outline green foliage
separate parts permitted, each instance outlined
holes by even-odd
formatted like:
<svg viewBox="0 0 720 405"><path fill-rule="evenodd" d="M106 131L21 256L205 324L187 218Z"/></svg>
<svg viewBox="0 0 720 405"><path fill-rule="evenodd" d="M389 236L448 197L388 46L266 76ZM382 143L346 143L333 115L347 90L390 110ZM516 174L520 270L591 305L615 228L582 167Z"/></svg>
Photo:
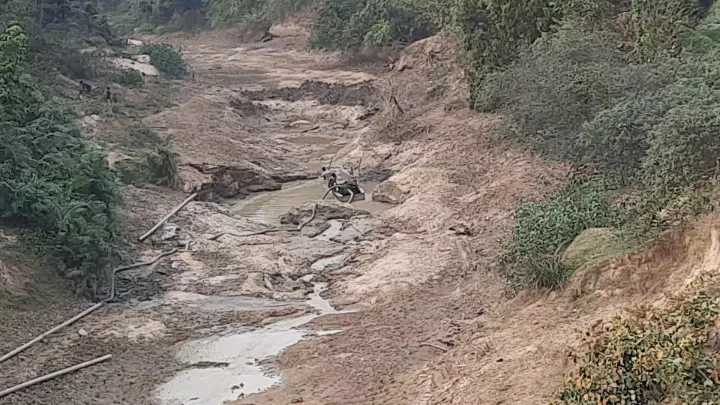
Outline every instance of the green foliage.
<svg viewBox="0 0 720 405"><path fill-rule="evenodd" d="M612 404L641 405L667 403L702 404L716 404L720 394L720 381L718 377L718 363L720 357L715 349L708 347L708 337L713 330L717 333L716 323L720 312L716 299L703 295L684 301L673 300L667 308L640 307L629 317L617 317L599 335L589 336L585 340L587 351L576 373L569 377L564 389L555 404L573 405Z"/></svg>
<svg viewBox="0 0 720 405"><path fill-rule="evenodd" d="M221 28L228 27L236 23L245 22L257 22L260 18L261 12L267 0L206 0L207 10L207 15L212 28Z"/></svg>
<svg viewBox="0 0 720 405"><path fill-rule="evenodd" d="M127 129L128 138L130 139L129 144L135 147L143 148L154 147L163 143L163 138L154 131L141 123L134 123L136 124L129 125Z"/></svg>
<svg viewBox="0 0 720 405"><path fill-rule="evenodd" d="M516 286L554 288L563 285L575 269L561 264L557 253L561 247L570 242L584 230L589 228L618 226L622 221L621 212L610 202L609 193L614 187L613 183L602 178L590 181L577 181L561 191L557 197L547 202L522 205L515 211L516 227L510 247L503 258L503 262L510 270L509 275L512 283Z"/></svg>
<svg viewBox="0 0 720 405"><path fill-rule="evenodd" d="M29 229L43 242L67 268L79 268L89 277L97 277L104 266L118 258L115 243L118 233L113 214L113 208L119 199L114 177L107 167L106 156L86 141L69 113L46 100L31 77L27 74L29 67L26 58L29 49L27 36L18 25L8 27L0 37L0 127L4 139L0 146L0 217L5 223Z"/></svg>
<svg viewBox="0 0 720 405"><path fill-rule="evenodd" d="M128 71L124 71L116 74L114 78L115 82L123 86L133 88L139 88L144 86L144 77L140 72L133 70Z"/></svg>
<svg viewBox="0 0 720 405"><path fill-rule="evenodd" d="M561 159L578 160L589 154L588 160L596 162L599 154L619 152L629 154L634 152L621 149L636 140L626 141L608 138L607 132L622 132L621 128L611 127L617 124L611 117L601 117L581 132L584 124L602 111L613 106L625 96L650 92L659 88L665 79L664 75L649 69L629 64L625 55L617 49L613 36L603 32L585 32L572 27L564 27L557 32L538 41L508 68L490 73L486 76L483 85L476 91L475 102L477 108L487 111L500 110L507 116L507 125L505 135L523 143L529 141L533 149ZM616 150L600 149L615 143Z"/></svg>
<svg viewBox="0 0 720 405"><path fill-rule="evenodd" d="M663 54L676 55L681 51L681 37L689 32L697 22L696 18L698 5L696 0L633 0L631 12L635 30L635 44L639 57L644 61L649 61Z"/></svg>
<svg viewBox="0 0 720 405"><path fill-rule="evenodd" d="M149 55L152 66L153 65L161 72L166 75L173 78L181 78L187 75L187 64L184 62L181 50L179 48L175 49L172 45L163 43L164 44L146 44L142 46L140 52Z"/></svg>
<svg viewBox="0 0 720 405"><path fill-rule="evenodd" d="M474 106L478 91L481 87L486 74L507 65L516 60L522 50L529 46L545 32L549 32L559 15L557 10L549 0L535 0L520 2L509 0L460 0L457 11L456 21L466 55L467 63L466 70L468 74L471 87L471 102Z"/></svg>
<svg viewBox="0 0 720 405"><path fill-rule="evenodd" d="M720 139L716 136L720 130L720 91L703 86L692 90L692 98L683 98L682 103L677 103L670 108L659 123L648 133L648 144L647 157L643 162L643 174L646 185L653 189L665 191L699 182L717 174L720 148Z"/></svg>
<svg viewBox="0 0 720 405"><path fill-rule="evenodd" d="M647 147L647 134L660 120L669 107L662 99L653 94L647 95L632 95L614 105L599 112L588 121L583 123L577 138L578 152L584 162L592 165L605 172L616 174L629 181L635 174L646 155Z"/></svg>
<svg viewBox="0 0 720 405"><path fill-rule="evenodd" d="M156 184L170 187L175 189L181 186L181 180L178 174L178 155L174 150L174 146L171 140L158 146L151 153L146 154L145 158L149 173L150 180Z"/></svg>
<svg viewBox="0 0 720 405"><path fill-rule="evenodd" d="M19 23L28 35L29 55L32 59L32 70L36 72L57 70L61 73L72 78L92 78L98 73L95 67L97 56L85 53L80 53L80 49L87 48L89 43L103 45L111 45L119 43L111 31L107 20L96 8L93 2L85 0L71 0L46 2L40 1L8 0L0 3L0 29L5 29L8 25Z"/></svg>
<svg viewBox="0 0 720 405"><path fill-rule="evenodd" d="M516 234L506 261L515 265L527 285L551 286L563 283L567 270L560 267L553 252L564 241L576 235L582 226L625 226L639 237L684 222L713 206L707 189L716 182L719 172L717 157L720 151L720 73L720 46L711 21L699 25L698 32L687 32L695 14L687 19L668 2L653 11L650 3L636 1L631 4L637 30L636 49L643 62L624 50L622 41L612 32L582 23L566 23L554 32L548 33L520 53L517 60L486 75L475 93L475 106L484 110L502 112L506 119L502 134L515 142L529 145L532 150L554 158L590 166L604 175L613 177L625 190L620 202L615 207L594 191L583 194L595 202L585 206L582 199L569 199L562 195L548 204L518 208ZM673 31L667 21L674 21L684 28ZM708 19L717 18L716 7L708 13ZM612 3L618 10L626 5ZM578 0L573 7L586 4ZM575 14L564 9L567 17ZM604 13L595 19L607 18ZM656 17L655 11L666 17Z"/></svg>
<svg viewBox="0 0 720 405"><path fill-rule="evenodd" d="M565 0L558 2L557 6L558 10L565 20L569 20L577 22L581 22L586 24L595 25L599 23L605 22L614 16L623 9L624 1L598 0Z"/></svg>
<svg viewBox="0 0 720 405"><path fill-rule="evenodd" d="M311 43L315 48L338 49L356 48L365 45L381 47L386 46L404 46L434 34L441 28L439 24L449 19L448 14L434 19L429 18L431 10L440 8L449 2L439 2L435 3L409 0L392 0L388 1L374 0L355 1L345 0L318 0L315 5L316 12L312 35Z"/></svg>

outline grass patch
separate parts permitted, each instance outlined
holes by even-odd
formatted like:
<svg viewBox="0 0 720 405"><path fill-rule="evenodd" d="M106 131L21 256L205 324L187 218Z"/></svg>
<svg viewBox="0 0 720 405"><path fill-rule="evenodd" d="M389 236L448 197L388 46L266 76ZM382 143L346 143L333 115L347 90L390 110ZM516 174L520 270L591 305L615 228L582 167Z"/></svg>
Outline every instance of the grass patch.
<svg viewBox="0 0 720 405"><path fill-rule="evenodd" d="M529 287L552 288L562 287L577 267L562 261L560 254L561 249L569 244L583 231L590 228L609 227L618 227L623 221L622 213L610 200L610 193L616 185L604 178L587 181L578 181L561 190L555 198L547 202L521 205L516 211L515 216L517 224L511 243L502 260L506 268L511 287L515 289Z"/></svg>

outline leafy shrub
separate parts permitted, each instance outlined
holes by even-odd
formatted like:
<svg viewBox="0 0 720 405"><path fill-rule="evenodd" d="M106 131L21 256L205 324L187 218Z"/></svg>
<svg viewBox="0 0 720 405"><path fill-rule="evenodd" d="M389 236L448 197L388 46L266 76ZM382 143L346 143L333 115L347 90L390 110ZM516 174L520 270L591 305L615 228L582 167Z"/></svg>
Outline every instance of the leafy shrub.
<svg viewBox="0 0 720 405"><path fill-rule="evenodd" d="M209 0L207 3L207 14L212 28L224 28L240 22L256 22L260 20L260 16L265 0Z"/></svg>
<svg viewBox="0 0 720 405"><path fill-rule="evenodd" d="M565 0L557 3L558 10L565 20L569 20L588 24L595 26L607 21L623 10L624 1L598 0Z"/></svg>
<svg viewBox="0 0 720 405"><path fill-rule="evenodd" d="M599 336L589 336L584 341L587 351L576 373L569 376L565 387L554 404L574 405L607 404L641 405L666 403L715 404L720 396L720 381L718 377L718 364L720 357L715 349L708 347L708 336L715 328L720 311L716 300L703 294L685 301L673 300L667 308L641 307L628 317L616 317Z"/></svg>
<svg viewBox="0 0 720 405"><path fill-rule="evenodd" d="M578 138L578 148L582 156L583 161L590 164L604 172L618 175L624 179L623 183L629 182L639 168L646 155L647 147L647 134L658 123L669 108L668 104L661 97L652 94L648 95L633 95L614 105L598 113L588 121L582 124Z"/></svg>
<svg viewBox="0 0 720 405"><path fill-rule="evenodd" d="M367 0L356 2L345 0L340 1L332 0L320 0L315 4L316 12L311 43L313 47L331 49L343 49L356 48L362 45L379 46L404 46L434 34L441 28L433 23L422 10L419 2L408 0L393 0L389 1L373 0ZM429 8L425 7L426 13Z"/></svg>
<svg viewBox="0 0 720 405"><path fill-rule="evenodd" d="M613 35L602 32L585 32L569 26L556 33L548 35L536 43L526 52L522 53L519 60L507 68L488 74L482 86L476 90L476 107L482 110L500 110L506 114L508 123L505 135L524 142L528 141L535 150L562 159L579 159L587 151L591 153L602 153L594 150L604 143L612 143L616 140L606 140L604 135L598 136L596 127L610 120L604 116L603 121L587 127L588 135L583 138L583 143L578 144L578 135L584 123L605 109L612 107L625 96L649 92L660 87L665 79L662 75L647 67L628 64L626 56L616 48Z"/></svg>
<svg viewBox="0 0 720 405"><path fill-rule="evenodd" d="M144 86L144 77L140 72L133 70L128 71L124 71L116 74L114 80L117 83L123 86L133 88L139 88Z"/></svg>
<svg viewBox="0 0 720 405"><path fill-rule="evenodd" d="M163 138L159 134L141 123L135 123L127 127L127 133L129 138L129 144L133 146L143 148L150 147L154 147L163 143Z"/></svg>
<svg viewBox="0 0 720 405"><path fill-rule="evenodd" d="M717 135L720 130L720 91L703 86L691 90L692 97L675 99L676 105L669 109L660 122L649 132L647 157L643 163L643 174L645 183L652 189L666 191L705 180L717 174L720 151L720 140Z"/></svg>
<svg viewBox="0 0 720 405"><path fill-rule="evenodd" d="M0 92L0 130L4 136L0 147L0 216L5 223L32 230L67 268L80 268L89 278L97 278L104 266L117 258L116 238L118 233L112 210L119 199L114 177L107 167L107 157L85 140L71 115L46 100L27 72L29 68L26 58L28 50L27 37L21 28L16 25L7 28L0 38L0 81L4 84Z"/></svg>
<svg viewBox="0 0 720 405"><path fill-rule="evenodd" d="M622 213L609 201L609 193L614 187L613 183L605 179L597 179L586 182L579 180L561 191L557 197L547 202L521 205L515 212L516 227L510 247L502 260L509 268L510 281L517 286L527 286L553 288L563 285L574 269L561 265L557 254L558 249L575 238L585 229L599 227L615 227L622 223Z"/></svg>
<svg viewBox="0 0 720 405"><path fill-rule="evenodd" d="M175 189L180 187L182 183L178 173L178 155L174 150L172 140L157 146L151 153L146 154L145 158L150 176L150 180L156 184L170 187Z"/></svg>
<svg viewBox="0 0 720 405"><path fill-rule="evenodd" d="M187 75L187 66L183 59L180 48L176 49L172 45L163 43L164 44L146 44L142 46L140 52L149 55L152 66L153 65L162 73L170 77L177 78L181 78Z"/></svg>
<svg viewBox="0 0 720 405"><path fill-rule="evenodd" d="M697 14L698 2L694 0L633 0L631 13L635 30L635 46L639 56L644 61L649 61L662 54L677 55L681 50L681 39L683 35L688 33L697 22Z"/></svg>
<svg viewBox="0 0 720 405"><path fill-rule="evenodd" d="M522 50L533 43L544 32L548 32L559 16L557 10L549 0L536 0L521 2L510 0L459 0L455 21L462 38L463 47L466 53L467 64L466 68L471 86L471 103L475 106L476 93L482 86L484 78L487 73L507 65L516 60Z"/></svg>

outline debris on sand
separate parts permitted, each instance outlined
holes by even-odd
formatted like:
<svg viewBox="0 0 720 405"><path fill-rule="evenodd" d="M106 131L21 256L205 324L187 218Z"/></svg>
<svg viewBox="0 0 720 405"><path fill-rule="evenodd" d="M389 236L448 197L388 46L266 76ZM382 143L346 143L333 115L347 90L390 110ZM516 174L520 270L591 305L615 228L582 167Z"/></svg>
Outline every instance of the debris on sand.
<svg viewBox="0 0 720 405"><path fill-rule="evenodd" d="M231 107L243 117L255 115L259 115L266 114L270 112L270 108L262 104L254 103L251 101L238 98L232 98L229 103Z"/></svg>
<svg viewBox="0 0 720 405"><path fill-rule="evenodd" d="M281 185L271 177L253 169L224 166L198 165L189 165L204 174L212 174L212 182L202 184L199 191L198 199L202 201L216 201L222 198L228 198L245 197L252 193L266 191L275 191L281 189Z"/></svg>
<svg viewBox="0 0 720 405"><path fill-rule="evenodd" d="M404 193L396 183L392 181L386 181L376 186L372 193L372 200L374 201L386 203L391 204L400 204L404 201L405 197Z"/></svg>
<svg viewBox="0 0 720 405"><path fill-rule="evenodd" d="M305 81L298 87L287 87L275 89L269 89L257 91L244 91L242 95L252 100L280 99L292 102L303 100L317 100L319 104L332 105L357 106L355 105L367 106L376 103L377 99L374 88L367 83L363 83L352 85L332 84L324 82L312 81Z"/></svg>
<svg viewBox="0 0 720 405"><path fill-rule="evenodd" d="M368 211L332 204L318 204L317 207L315 219L322 221L335 220L345 220L356 217L370 215ZM307 204L302 206L293 208L287 213L281 217L280 222L282 224L298 224L304 219L308 218L313 209L313 204Z"/></svg>

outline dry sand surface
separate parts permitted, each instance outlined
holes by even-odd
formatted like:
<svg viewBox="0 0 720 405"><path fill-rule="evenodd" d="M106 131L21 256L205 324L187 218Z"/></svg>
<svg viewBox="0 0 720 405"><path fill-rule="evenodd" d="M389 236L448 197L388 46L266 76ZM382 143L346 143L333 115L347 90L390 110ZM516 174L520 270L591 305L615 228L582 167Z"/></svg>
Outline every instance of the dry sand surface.
<svg viewBox="0 0 720 405"><path fill-rule="evenodd" d="M242 42L240 33L208 33L193 37L175 35L160 39L182 44L195 78L168 84L172 99L143 121L176 143L185 192L155 187L126 187L124 213L132 239L151 227L193 190L201 192L203 201L193 201L144 243L131 242L138 261L175 247L181 251L151 267L120 274L118 281L118 300L0 366L0 389L109 352L113 360L27 389L0 400L12 404L102 404L219 405L228 400L238 404L538 404L548 401L563 381L565 350L577 344L578 333L635 303L653 301L684 287L687 279L717 270L720 244L712 217L693 230L668 234L643 251L580 273L565 291L556 293L526 292L509 300L497 270L498 257L513 228L513 209L521 202L536 201L564 182L567 169L517 151L496 148L488 135L498 118L474 113L462 107L466 89L447 38L437 36L410 47L390 72L344 65L340 55L305 50L305 38L289 24L279 28L282 37L266 43ZM7 351L91 304L53 296L42 298L34 309L0 309L0 350ZM362 202L349 207L325 202L316 209L314 219L298 232L296 226L310 216L324 189L316 177L333 156L333 166L360 164L364 180L374 185L375 197L389 204ZM2 256L0 270L11 296L23 295L22 261ZM118 124L92 121L98 137L112 137ZM126 99L139 103L151 97L139 93ZM277 227L286 231L244 235ZM14 243L3 236L3 247Z"/></svg>

